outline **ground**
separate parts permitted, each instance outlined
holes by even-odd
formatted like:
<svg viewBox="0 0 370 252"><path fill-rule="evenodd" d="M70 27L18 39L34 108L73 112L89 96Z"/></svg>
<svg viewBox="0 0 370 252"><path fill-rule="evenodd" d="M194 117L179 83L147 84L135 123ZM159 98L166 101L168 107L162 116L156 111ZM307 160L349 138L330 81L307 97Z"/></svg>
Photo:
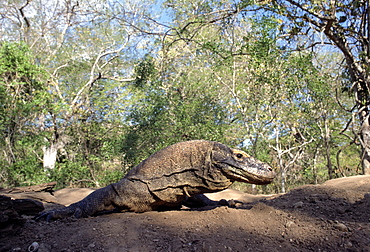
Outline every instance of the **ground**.
<svg viewBox="0 0 370 252"><path fill-rule="evenodd" d="M370 251L370 176L356 176L331 180L321 185L308 185L297 188L284 195L251 195L232 190L228 190L207 196L214 199L235 199L236 207L219 206L215 208L185 209L175 211L136 213L116 213L81 219L68 218L49 222L28 220L17 233L0 240L0 251L27 251L32 242L37 242L40 252L51 251L329 251ZM64 189L54 194L61 204L68 204L79 199L90 192L88 189ZM31 247L29 251L36 251Z"/></svg>

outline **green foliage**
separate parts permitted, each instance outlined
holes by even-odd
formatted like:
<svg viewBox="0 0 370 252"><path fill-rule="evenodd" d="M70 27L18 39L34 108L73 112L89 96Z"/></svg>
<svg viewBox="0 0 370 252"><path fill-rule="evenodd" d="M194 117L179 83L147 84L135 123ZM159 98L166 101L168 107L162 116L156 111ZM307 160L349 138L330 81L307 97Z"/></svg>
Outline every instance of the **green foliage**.
<svg viewBox="0 0 370 252"><path fill-rule="evenodd" d="M64 159L59 161L54 169L50 170L50 173L48 177L48 181L58 181L57 188L72 187L102 187L115 182L119 181L124 175L122 167L122 163L116 160L116 163L112 162L111 160L103 161L104 159L99 156L90 155L87 162L86 155L78 154L71 159L72 160Z"/></svg>
<svg viewBox="0 0 370 252"><path fill-rule="evenodd" d="M136 103L129 111L128 120L131 125L122 145L122 151L126 154L125 158L127 163L131 165L136 164L156 151L177 142L193 139L202 139L222 141L224 132L226 130L225 119L226 114L224 108L215 98L210 91L210 88L214 88L201 83L192 83L192 76L183 72L181 79L177 84L170 83L168 87L165 83L161 82L158 75L153 75L150 81L151 86L141 86L142 89L137 90L143 93L143 98ZM154 72L150 70L139 69L143 72ZM150 68L155 68L152 64L145 65Z"/></svg>
<svg viewBox="0 0 370 252"><path fill-rule="evenodd" d="M130 116L132 125L129 132L124 139L122 151L126 154L125 158L129 164L136 164L156 151L174 143L194 139L202 139L222 141L224 131L226 127L222 123L222 113L221 108L217 104L207 103L206 97L200 100L195 99L185 102L178 100L165 101L159 96L149 100L142 101L141 107L134 107Z"/></svg>
<svg viewBox="0 0 370 252"><path fill-rule="evenodd" d="M1 187L18 186L26 186L44 182L46 178L45 174L42 169L42 162L36 156L31 153L27 153L27 155L23 157L16 162L10 165L2 160L0 164L3 168L1 171L0 179L1 183Z"/></svg>
<svg viewBox="0 0 370 252"><path fill-rule="evenodd" d="M45 71L40 67L34 64L33 57L29 49L25 44L19 43L2 42L0 46L0 99L1 103L0 110L1 157L3 169L1 173L1 184L8 185L32 184L42 178L42 163L40 162L41 150L44 134L37 132L37 118L47 110L50 109L50 95L47 91L43 83L45 79Z"/></svg>
<svg viewBox="0 0 370 252"><path fill-rule="evenodd" d="M62 162L57 164L57 167L51 170L50 179L53 181L58 181L58 187L60 188L77 186L88 187L94 187L95 185L94 181L90 179L91 177L89 173L89 167L81 160L76 159L72 162Z"/></svg>
<svg viewBox="0 0 370 252"><path fill-rule="evenodd" d="M122 178L126 171L122 163L122 153L118 152L124 130L119 124L115 124L111 122L99 122L91 120L92 121L76 124L72 127L67 128L65 134L69 136L73 136L73 141L69 140L62 152L59 152L56 168L51 170L50 179L58 182L58 187L61 188L66 186L79 187L77 186L92 187L100 187L117 181Z"/></svg>
<svg viewBox="0 0 370 252"><path fill-rule="evenodd" d="M3 42L0 46L0 91L2 104L0 113L3 120L3 125L6 124L6 119L19 116L27 116L33 112L31 111L39 111L43 109L49 98L42 81L45 75L44 70L34 64L31 53L26 45L22 44Z"/></svg>
<svg viewBox="0 0 370 252"><path fill-rule="evenodd" d="M151 77L155 75L156 72L154 60L152 56L148 54L144 56L143 60L142 60L136 65L135 70L135 78L136 76L134 83L135 87L139 88L143 88L150 80Z"/></svg>

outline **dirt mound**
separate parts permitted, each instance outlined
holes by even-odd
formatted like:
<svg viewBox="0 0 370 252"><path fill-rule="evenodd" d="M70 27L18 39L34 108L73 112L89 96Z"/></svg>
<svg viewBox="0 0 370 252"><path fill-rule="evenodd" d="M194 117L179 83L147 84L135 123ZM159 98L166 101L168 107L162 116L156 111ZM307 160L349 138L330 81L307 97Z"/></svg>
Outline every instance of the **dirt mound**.
<svg viewBox="0 0 370 252"><path fill-rule="evenodd" d="M49 222L28 220L16 234L0 240L0 251L26 251L30 245L39 246L38 251L176 251L370 251L370 176L356 176L328 181L321 185L309 185L300 187L286 194L270 196L260 195L256 196L245 194L234 190L230 190L207 196L216 200L221 198L234 199L241 202L234 208L222 207L195 209L186 209L175 211L136 213L117 213L82 219L68 219ZM87 195L91 190L64 189L54 194L58 201L66 205Z"/></svg>

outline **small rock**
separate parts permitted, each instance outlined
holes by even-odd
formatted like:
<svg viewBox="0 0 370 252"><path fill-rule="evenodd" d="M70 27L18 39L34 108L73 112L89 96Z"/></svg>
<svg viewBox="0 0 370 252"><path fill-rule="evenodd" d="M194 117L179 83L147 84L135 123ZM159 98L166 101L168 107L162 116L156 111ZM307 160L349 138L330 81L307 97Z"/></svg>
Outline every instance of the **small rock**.
<svg viewBox="0 0 370 252"><path fill-rule="evenodd" d="M243 203L239 202L238 201L235 205L236 208L240 208L243 207Z"/></svg>
<svg viewBox="0 0 370 252"><path fill-rule="evenodd" d="M38 252L51 252L52 250L52 246L46 243L40 243L40 246Z"/></svg>
<svg viewBox="0 0 370 252"><path fill-rule="evenodd" d="M344 244L344 248L349 249L347 248L352 248L353 246L353 245L349 240L348 242Z"/></svg>
<svg viewBox="0 0 370 252"><path fill-rule="evenodd" d="M340 208L338 209L337 210L338 214L344 214L346 211L344 209Z"/></svg>
<svg viewBox="0 0 370 252"><path fill-rule="evenodd" d="M236 204L236 202L232 199L228 201L228 206L234 208L235 208Z"/></svg>
<svg viewBox="0 0 370 252"><path fill-rule="evenodd" d="M28 248L28 251L30 252L34 252L38 251L39 247L39 244L37 242L33 242Z"/></svg>
<svg viewBox="0 0 370 252"><path fill-rule="evenodd" d="M298 201L300 202L297 202L293 204L294 208L302 208L304 203L302 201Z"/></svg>
<svg viewBox="0 0 370 252"><path fill-rule="evenodd" d="M336 228L336 229L341 231L346 232L348 231L348 227L342 223L336 223L335 225L334 223L334 228Z"/></svg>
<svg viewBox="0 0 370 252"><path fill-rule="evenodd" d="M295 224L293 221L289 220L285 223L285 227L288 228L289 228Z"/></svg>

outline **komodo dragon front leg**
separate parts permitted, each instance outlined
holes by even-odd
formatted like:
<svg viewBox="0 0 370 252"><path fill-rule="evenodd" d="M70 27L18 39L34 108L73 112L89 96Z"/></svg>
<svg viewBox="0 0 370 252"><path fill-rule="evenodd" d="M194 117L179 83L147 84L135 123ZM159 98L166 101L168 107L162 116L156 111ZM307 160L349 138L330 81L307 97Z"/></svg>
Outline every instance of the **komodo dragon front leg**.
<svg viewBox="0 0 370 252"><path fill-rule="evenodd" d="M116 209L129 211L140 212L155 210L162 207L179 207L190 197L223 190L227 188L235 181L257 184L268 184L272 182L275 175L270 166L255 159L243 151L230 148L217 142L202 140L194 140L175 144L165 148L152 155L127 173L124 178L117 182L95 191L82 200L67 207L42 213L38 215L36 219L46 218L48 220L61 218L69 216L82 217L92 216L102 211Z"/></svg>

